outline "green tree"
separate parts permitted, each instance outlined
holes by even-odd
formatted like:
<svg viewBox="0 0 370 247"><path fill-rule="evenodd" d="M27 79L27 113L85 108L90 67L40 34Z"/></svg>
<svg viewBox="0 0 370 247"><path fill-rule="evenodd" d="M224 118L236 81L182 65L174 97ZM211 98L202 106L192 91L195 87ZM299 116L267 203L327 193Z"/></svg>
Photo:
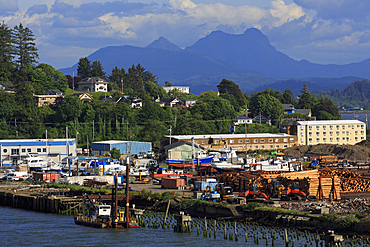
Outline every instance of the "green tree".
<svg viewBox="0 0 370 247"><path fill-rule="evenodd" d="M110 154L113 159L119 159L121 157L121 153L120 149L118 149L115 147L113 147L111 151L110 149Z"/></svg>
<svg viewBox="0 0 370 247"><path fill-rule="evenodd" d="M322 97L319 101L319 103L315 105L312 111L315 116L320 120L333 120L340 119L340 117L338 109L330 99Z"/></svg>
<svg viewBox="0 0 370 247"><path fill-rule="evenodd" d="M277 125L280 115L284 113L284 109L280 101L274 97L268 94L266 94L262 93L252 94L251 99L250 106L252 114L255 115L260 114L258 113L266 114L270 115L271 118L273 123Z"/></svg>
<svg viewBox="0 0 370 247"><path fill-rule="evenodd" d="M101 63L100 61L94 61L91 66L91 77L98 77L104 79L106 79L106 73L104 72L104 68Z"/></svg>
<svg viewBox="0 0 370 247"><path fill-rule="evenodd" d="M286 88L282 95L282 98L281 103L284 104L290 104L294 105L296 104L296 100L295 102L294 97L292 91L290 89Z"/></svg>
<svg viewBox="0 0 370 247"><path fill-rule="evenodd" d="M0 26L0 82L10 82L9 80L13 66L12 67L13 55L13 48L12 31L3 21L1 25Z"/></svg>
<svg viewBox="0 0 370 247"><path fill-rule="evenodd" d="M301 94L297 105L297 109L312 109L315 104L316 104L317 100L317 98L313 96L309 90L308 91L307 84L304 84L303 87L300 92L301 92Z"/></svg>
<svg viewBox="0 0 370 247"><path fill-rule="evenodd" d="M224 94L232 94L234 97L237 102L238 100L239 106L245 106L247 102L246 103L246 98L245 98L243 93L240 89L238 85L233 82L229 80L223 79L217 87L218 88L221 95Z"/></svg>
<svg viewBox="0 0 370 247"><path fill-rule="evenodd" d="M80 58L78 63L77 74L78 76L83 78L90 77L91 77L92 72L91 71L91 61L86 57L82 58Z"/></svg>
<svg viewBox="0 0 370 247"><path fill-rule="evenodd" d="M22 68L28 65L32 65L36 63L37 63L38 55L35 40L33 33L29 28L25 27L20 23L19 25L14 27L13 35L14 47L14 54L16 59L15 61L18 66Z"/></svg>

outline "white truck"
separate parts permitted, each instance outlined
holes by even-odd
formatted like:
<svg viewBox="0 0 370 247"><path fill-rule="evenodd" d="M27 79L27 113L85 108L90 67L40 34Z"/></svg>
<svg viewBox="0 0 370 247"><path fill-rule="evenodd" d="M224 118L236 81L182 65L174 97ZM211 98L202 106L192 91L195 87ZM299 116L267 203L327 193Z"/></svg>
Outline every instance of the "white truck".
<svg viewBox="0 0 370 247"><path fill-rule="evenodd" d="M18 181L22 181L28 179L28 173L26 172L11 172L9 173L5 175L4 174L3 180L9 180Z"/></svg>

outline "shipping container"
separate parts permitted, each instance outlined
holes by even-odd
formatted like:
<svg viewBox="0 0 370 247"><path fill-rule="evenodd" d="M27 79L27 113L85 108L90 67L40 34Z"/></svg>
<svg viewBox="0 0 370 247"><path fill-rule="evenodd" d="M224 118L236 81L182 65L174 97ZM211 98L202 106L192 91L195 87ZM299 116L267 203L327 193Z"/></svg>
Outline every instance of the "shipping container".
<svg viewBox="0 0 370 247"><path fill-rule="evenodd" d="M185 187L185 180L180 178L163 178L161 182L161 184L163 188L172 189L177 189L179 187Z"/></svg>
<svg viewBox="0 0 370 247"><path fill-rule="evenodd" d="M33 173L33 176L34 180L45 181L47 180L50 181L58 180L59 178L59 174L57 173Z"/></svg>

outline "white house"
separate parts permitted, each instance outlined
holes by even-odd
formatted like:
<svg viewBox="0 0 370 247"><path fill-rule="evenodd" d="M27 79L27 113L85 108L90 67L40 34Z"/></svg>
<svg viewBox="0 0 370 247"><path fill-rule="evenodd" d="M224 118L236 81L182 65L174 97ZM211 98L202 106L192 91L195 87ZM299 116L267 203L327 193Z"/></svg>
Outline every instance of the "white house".
<svg viewBox="0 0 370 247"><path fill-rule="evenodd" d="M246 114L243 114L238 116L237 115L235 125L244 124L251 124L253 123L253 119L249 118Z"/></svg>
<svg viewBox="0 0 370 247"><path fill-rule="evenodd" d="M190 91L190 87L184 86L171 86L169 87L163 87L163 88L167 93L172 90L176 89L184 93L189 93Z"/></svg>
<svg viewBox="0 0 370 247"><path fill-rule="evenodd" d="M109 82L103 80L103 79L96 77L87 77L89 78L85 78L81 81L77 83L77 87L76 90L82 92L108 92L108 84Z"/></svg>

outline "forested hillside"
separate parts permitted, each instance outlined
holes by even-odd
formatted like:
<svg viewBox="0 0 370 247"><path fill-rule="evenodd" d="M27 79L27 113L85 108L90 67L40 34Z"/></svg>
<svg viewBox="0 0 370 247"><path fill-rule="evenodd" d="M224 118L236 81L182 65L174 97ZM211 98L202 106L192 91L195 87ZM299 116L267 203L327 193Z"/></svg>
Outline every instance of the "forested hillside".
<svg viewBox="0 0 370 247"><path fill-rule="evenodd" d="M69 138L77 138L78 147L86 146L87 142L113 139L118 140L131 140L152 142L155 149L159 148L160 139L171 130L173 135L190 134L206 134L229 133L229 127L233 126L237 115L245 113L247 107L251 117L260 114L270 114L273 125L250 124L247 128L248 133L277 132L277 127L280 119L287 117L283 113L283 103L293 104L298 108L310 108L318 119L339 119L338 111L330 99L324 98L318 98L312 95L305 84L300 93L300 99L296 101L292 92L288 88L283 92L277 90L269 89L249 95L242 91L236 83L226 79L222 79L217 86L220 97L214 90L201 95L186 94L176 90L171 91L167 94L157 82L157 77L139 64L133 65L127 69L114 67L109 75L105 74L103 64L99 61L91 61L86 57L79 60L76 77L64 76L50 65L37 63L38 55L33 36L32 31L20 25L12 29L3 23L0 27L0 35L7 39L0 39L0 83L13 83L15 87L15 93L0 91L0 139L29 138L39 139L47 137L51 139L66 137L66 130L68 126ZM92 93L93 99L89 101L81 101L79 97L73 95L76 82L86 77L101 77L109 82L109 93ZM37 107L34 100L34 94L44 94L46 89L58 89L65 93L64 100L60 104ZM177 98L181 100L192 99L197 100L193 107L184 107L184 102L180 101L177 107L161 107L154 99ZM138 97L143 101L143 107L139 109L131 108L131 103ZM110 99L110 96L118 98L128 96L126 100L122 100L118 103ZM244 126L238 126L235 133L244 133ZM19 43L28 43L20 47ZM287 115L292 118L298 115ZM170 81L165 84L171 86Z"/></svg>

